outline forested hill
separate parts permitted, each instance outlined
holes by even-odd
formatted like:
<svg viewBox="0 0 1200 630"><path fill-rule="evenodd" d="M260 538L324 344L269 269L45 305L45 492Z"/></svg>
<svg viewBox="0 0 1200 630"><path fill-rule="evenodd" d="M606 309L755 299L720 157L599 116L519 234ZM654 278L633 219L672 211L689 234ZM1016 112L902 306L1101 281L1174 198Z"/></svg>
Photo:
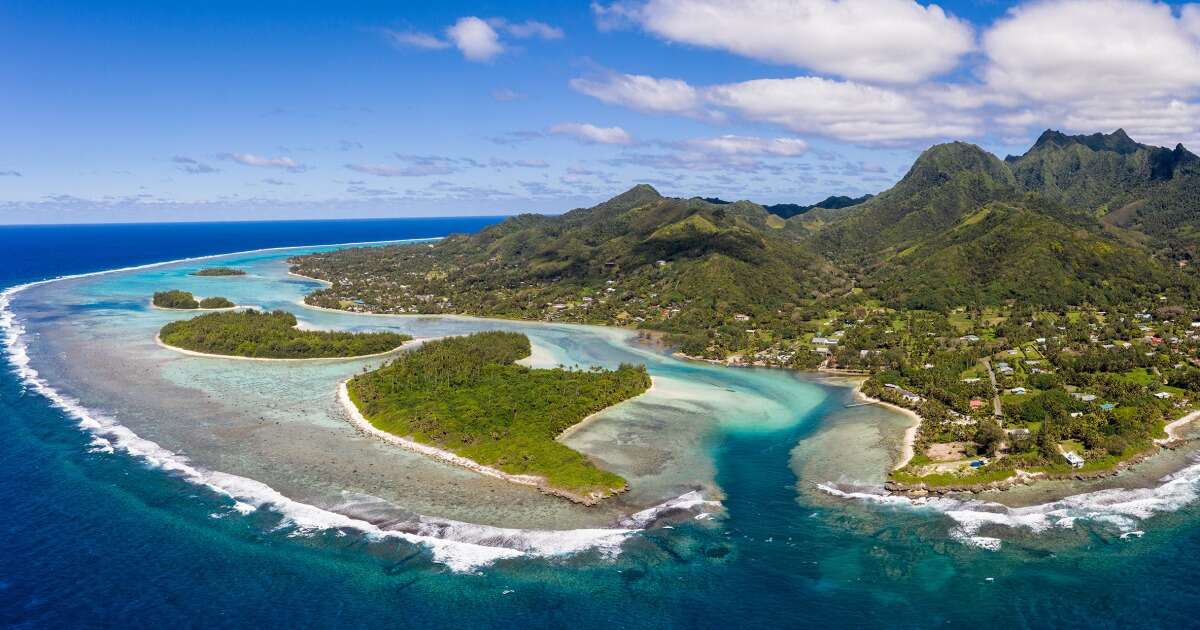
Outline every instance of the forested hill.
<svg viewBox="0 0 1200 630"><path fill-rule="evenodd" d="M753 203L714 204L700 199L665 198L650 186L640 185L596 207L574 210L558 217L520 215L472 235L454 235L432 246L402 246L338 251L293 259L295 272L332 281L335 285L308 298L311 303L326 306L391 312L454 313L634 325L653 320L660 329L687 333L735 322L738 315L756 321L787 316L799 305L843 294L851 288L846 274L782 231L783 221Z"/></svg>
<svg viewBox="0 0 1200 630"><path fill-rule="evenodd" d="M786 345L830 309L841 310L873 300L893 308L945 309L1019 303L1057 309L1078 306L1125 306L1150 299L1192 304L1199 294L1193 268L1186 263L1200 239L1200 160L1184 148L1166 149L1138 144L1119 131L1082 137L1047 131L1027 153L1002 160L971 143L953 142L928 148L891 190L847 207L814 208L787 220L754 203L663 197L651 186L639 185L599 205L556 216L520 215L472 235L453 235L438 243L336 251L293 258L295 272L331 281L332 286L307 297L311 304L352 310L412 313L449 313L634 326L684 335L709 355L745 348L752 338Z"/></svg>

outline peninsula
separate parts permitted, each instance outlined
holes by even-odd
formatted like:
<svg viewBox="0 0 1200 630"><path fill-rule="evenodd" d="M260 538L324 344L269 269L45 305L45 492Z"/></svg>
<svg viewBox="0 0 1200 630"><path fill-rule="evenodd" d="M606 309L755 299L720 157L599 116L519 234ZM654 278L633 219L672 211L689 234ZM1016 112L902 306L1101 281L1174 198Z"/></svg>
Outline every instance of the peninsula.
<svg viewBox="0 0 1200 630"><path fill-rule="evenodd" d="M348 399L372 427L434 449L413 449L469 468L538 487L544 492L589 505L627 490L627 482L554 438L597 412L648 391L652 381L643 366L622 365L614 370L533 369L513 363L531 354L530 340L521 333L485 332L427 342L416 349L401 354L381 368L355 376L346 383Z"/></svg>
<svg viewBox="0 0 1200 630"><path fill-rule="evenodd" d="M351 358L385 353L399 348L410 336L392 332L357 333L336 331L300 330L294 315L284 311L262 312L254 310L204 314L192 319L168 323L159 331L158 339L165 345L196 353L245 358L288 359Z"/></svg>

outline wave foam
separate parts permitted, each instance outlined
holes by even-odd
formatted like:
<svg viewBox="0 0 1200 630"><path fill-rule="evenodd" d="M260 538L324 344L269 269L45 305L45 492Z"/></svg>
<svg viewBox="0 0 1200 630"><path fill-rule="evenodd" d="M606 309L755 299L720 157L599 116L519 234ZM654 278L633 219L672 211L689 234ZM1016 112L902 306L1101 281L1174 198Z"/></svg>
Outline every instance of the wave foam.
<svg viewBox="0 0 1200 630"><path fill-rule="evenodd" d="M25 332L11 308L13 296L31 287L62 280L137 270L238 254L219 254L68 276L18 285L0 291L0 328L4 350L25 391L34 391L78 422L79 427L92 436L90 450L98 452L123 452L193 484L204 486L232 500L234 511L244 515L266 508L282 516L285 525L301 535L325 531L356 530L374 539L397 539L427 547L435 561L454 571L472 571L500 560L525 556L546 557L595 550L614 555L625 540L654 521L658 514L717 502L706 501L695 491L635 514L621 522L618 529L535 530L500 528L422 516L409 523L390 523L382 527L372 522L290 499L262 482L228 473L207 470L191 464L187 458L142 437L109 416L86 408L81 402L56 390L33 368L23 336ZM298 249L291 246L237 253Z"/></svg>
<svg viewBox="0 0 1200 630"><path fill-rule="evenodd" d="M900 495L839 489L831 484L816 484L819 489L833 496L883 505L933 510L943 514L954 522L950 537L967 544L993 550L1000 548L1000 539L977 535L986 527L992 532L999 528L1025 531L1037 534L1054 529L1071 529L1080 520L1113 527L1123 535L1138 532L1139 523L1157 514L1174 512L1195 501L1200 494L1200 460L1187 467L1161 479L1155 487L1127 489L1117 488L1092 491L1033 506L1011 507L993 502L937 497L908 497Z"/></svg>

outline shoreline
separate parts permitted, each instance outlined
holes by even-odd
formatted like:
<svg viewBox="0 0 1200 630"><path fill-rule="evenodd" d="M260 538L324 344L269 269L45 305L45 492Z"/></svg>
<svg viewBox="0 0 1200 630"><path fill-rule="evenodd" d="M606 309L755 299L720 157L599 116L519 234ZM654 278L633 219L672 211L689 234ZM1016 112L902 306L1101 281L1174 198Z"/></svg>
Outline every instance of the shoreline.
<svg viewBox="0 0 1200 630"><path fill-rule="evenodd" d="M636 400L653 392L658 386L656 381L651 375L651 386L641 393L637 395L600 410L584 418L578 422L568 427L558 434L554 439L559 442L569 437L597 419L600 415L613 409L623 404Z"/></svg>
<svg viewBox="0 0 1200 630"><path fill-rule="evenodd" d="M155 341L158 346L189 356L220 359L269 362L306 362L329 361L347 361L379 357L388 355L408 349L412 345L418 345L430 339L411 339L392 349L384 352L346 357L281 358L259 357L247 357L232 355L224 355L198 352L170 345L161 340L161 336L156 332Z"/></svg>
<svg viewBox="0 0 1200 630"><path fill-rule="evenodd" d="M1175 432L1180 428L1200 418L1200 409L1189 413L1171 422L1164 426L1164 431L1167 435L1167 438L1155 438L1154 443L1159 446L1164 446L1178 442L1185 441Z"/></svg>
<svg viewBox="0 0 1200 630"><path fill-rule="evenodd" d="M340 381L338 386L337 397L352 426L365 435L431 458L437 461L461 467L474 472L517 484L532 487L545 494L560 497L588 507L596 505L606 497L598 496L594 493L581 495L547 485L546 479L540 476L511 474L475 461L446 450L412 440L378 429L364 416L349 396L348 383L353 377ZM627 490L628 486L623 489L612 493L609 498Z"/></svg>
<svg viewBox="0 0 1200 630"><path fill-rule="evenodd" d="M902 442L900 458L890 471L895 471L904 468L915 456L915 448L918 432L923 423L923 418L913 410L879 399L867 395L862 391L862 387L866 380L864 377L854 388L854 394L858 400L880 406L910 418L914 423L904 431Z"/></svg>

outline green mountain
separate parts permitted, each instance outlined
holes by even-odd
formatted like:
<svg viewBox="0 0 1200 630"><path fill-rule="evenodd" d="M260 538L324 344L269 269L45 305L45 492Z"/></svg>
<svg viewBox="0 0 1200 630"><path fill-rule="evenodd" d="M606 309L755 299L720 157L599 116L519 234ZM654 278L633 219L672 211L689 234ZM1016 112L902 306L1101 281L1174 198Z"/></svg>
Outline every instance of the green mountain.
<svg viewBox="0 0 1200 630"><path fill-rule="evenodd" d="M865 262L885 257L952 226L990 201L1013 197L1016 184L1007 166L993 155L972 144L956 142L932 147L920 156L903 179L891 189L861 204L831 212L819 213L811 212L789 220L790 232L806 240L816 249L830 258L844 263Z"/></svg>
<svg viewBox="0 0 1200 630"><path fill-rule="evenodd" d="M436 244L344 250L294 259L296 272L333 281L335 286L308 298L311 304L344 308L353 303L381 312L456 313L599 323L654 323L657 329L690 334L743 319L762 321L787 318L798 305L845 292L851 286L845 273L781 230L784 222L753 203L714 204L700 199L665 198L648 185L640 185L600 205L555 216L520 215L471 235L454 235ZM731 334L748 328L742 323Z"/></svg>
<svg viewBox="0 0 1200 630"><path fill-rule="evenodd" d="M451 313L637 326L688 335L690 347L712 356L746 347L750 338L793 339L826 311L873 297L893 307L939 309L1014 301L1056 308L1087 304L1110 306L1165 295L1191 303L1198 294L1192 269L1180 265L1200 239L1200 159L1181 147L1171 150L1139 144L1118 132L1075 137L1048 130L1026 154L1001 160L977 146L957 141L928 148L894 188L849 206L837 200L786 219L753 202L667 198L643 184L603 203L556 216L518 215L473 235L455 235L435 244L344 250L294 259L296 272L332 281L333 286L307 298L315 305L386 312Z"/></svg>

